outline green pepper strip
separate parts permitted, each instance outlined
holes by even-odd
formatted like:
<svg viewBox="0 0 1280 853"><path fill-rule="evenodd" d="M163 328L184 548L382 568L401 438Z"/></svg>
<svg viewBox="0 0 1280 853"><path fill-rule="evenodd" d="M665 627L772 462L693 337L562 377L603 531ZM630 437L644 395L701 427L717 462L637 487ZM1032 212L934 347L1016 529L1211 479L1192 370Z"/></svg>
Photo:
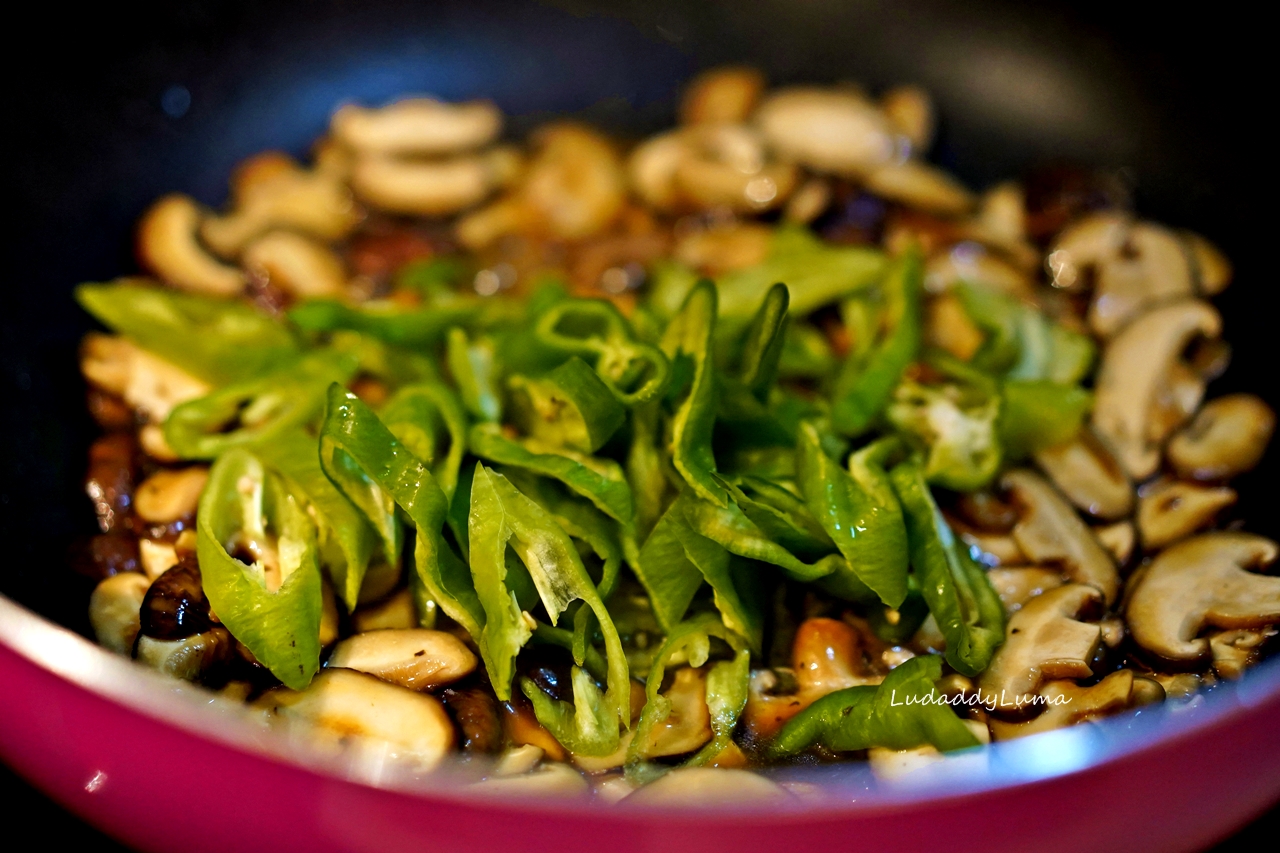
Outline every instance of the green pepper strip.
<svg viewBox="0 0 1280 853"><path fill-rule="evenodd" d="M1025 304L1013 297L974 284L960 283L955 289L967 314L988 336L972 359L974 366L1012 380L1042 380L1071 386L1085 377L1094 359L1096 347L1090 337L1069 330L1051 320L1033 306Z"/></svg>
<svg viewBox="0 0 1280 853"><path fill-rule="evenodd" d="M907 533L900 505L885 471L874 461L875 445L851 456L849 472L845 470L824 452L818 431L813 424L802 424L797 453L799 472L798 480L810 511L833 541L861 583L875 592L884 604L896 609L906 597L908 584L908 554Z"/></svg>
<svg viewBox="0 0 1280 853"><path fill-rule="evenodd" d="M899 750L931 745L942 751L962 749L979 745L977 738L953 712L936 690L935 683L941 676L941 658L935 654L911 658L892 670L880 685L852 687L826 695L788 721L769 748L768 757L776 759L796 754L818 743L834 752L846 752L877 747Z"/></svg>
<svg viewBox="0 0 1280 853"><path fill-rule="evenodd" d="M81 284L74 293L78 302L98 320L146 350L215 385L247 379L294 357L298 351L297 343L287 329L244 302L214 298L140 284L126 279L113 284Z"/></svg>
<svg viewBox="0 0 1280 853"><path fill-rule="evenodd" d="M666 670L677 658L678 654L683 653L690 667L699 667L706 663L710 653L710 638L717 637L729 644L736 654L746 650L745 640L724 625L716 614L704 612L673 627L655 655L646 683L646 702L627 753L628 772L645 759L647 745L654 729L668 718L672 709L672 702L660 693Z"/></svg>
<svg viewBox="0 0 1280 853"><path fill-rule="evenodd" d="M912 566L919 578L922 594L946 641L946 659L951 666L965 675L973 676L985 669L1004 637L1004 609L985 573L971 558L968 551L954 536L930 494L921 464L912 458L894 467L888 474L905 513Z"/></svg>
<svg viewBox="0 0 1280 853"><path fill-rule="evenodd" d="M448 548L440 535L449 502L425 465L401 444L367 405L335 383L329 390L328 413L321 431L320 458L327 475L365 513L376 526L385 521L383 500L389 498L407 514L417 529L415 560L417 575L430 597L453 619L477 639L484 624L484 612L465 565ZM398 543L398 525L391 515ZM392 553L398 559L398 547Z"/></svg>
<svg viewBox="0 0 1280 853"><path fill-rule="evenodd" d="M533 704L536 719L567 749L574 755L593 756L605 756L617 751L620 740L617 712L610 702L608 695L601 692L590 674L579 666L572 666L571 673L574 701L570 703L551 698L528 678L521 678L520 688Z"/></svg>
<svg viewBox="0 0 1280 853"><path fill-rule="evenodd" d="M813 517L805 502L782 485L762 477L743 475L728 481L733 498L743 512L766 536L802 559L818 559L837 550L831 538Z"/></svg>
<svg viewBox="0 0 1280 853"><path fill-rule="evenodd" d="M1000 412L997 423L997 430L1007 458L1018 459L1069 441L1077 435L1092 406L1092 395L1083 388L1046 381L1021 381L1009 380L1002 383Z"/></svg>
<svg viewBox="0 0 1280 853"><path fill-rule="evenodd" d="M750 671L749 666L750 654L745 650L741 650L729 661L719 661L712 666L706 677L706 697L713 739L686 762L684 766L701 766L711 763L729 746L735 729L748 700Z"/></svg>
<svg viewBox="0 0 1280 853"><path fill-rule="evenodd" d="M383 408L379 416L393 434L423 461L431 465L433 474L447 498L451 499L456 489L462 461L467 449L468 422L466 414L456 396L446 385L434 382L425 382L403 387L395 393ZM448 450L442 458L437 458L435 423L437 418L442 422L449 436Z"/></svg>
<svg viewBox="0 0 1280 853"><path fill-rule="evenodd" d="M323 411L326 392L330 383L347 381L356 369L355 357L326 350L307 353L295 363L262 376L222 387L203 397L183 403L172 410L164 424L165 441L180 457L188 459L213 459L229 448L243 446L258 446L312 421Z"/></svg>
<svg viewBox="0 0 1280 853"><path fill-rule="evenodd" d="M570 538L545 510L514 487L507 479L478 463L472 486L472 507L469 519L472 574L488 620L478 641L497 698L509 700L515 655L530 635L515 600L503 582L506 575L504 556L509 545L529 571L552 626L570 602L580 599L594 612L604 638L609 674L605 700L616 718L629 719L629 673L621 641L601 597L590 578Z"/></svg>
<svg viewBox="0 0 1280 853"><path fill-rule="evenodd" d="M660 404L656 401L634 407L632 415L632 437L626 461L626 474L633 495L636 535L643 537L649 535L662 513L668 484L663 468L662 454L659 448L660 440Z"/></svg>
<svg viewBox="0 0 1280 853"><path fill-rule="evenodd" d="M489 422L499 422L502 413L501 403L495 384L494 346L484 337L472 342L462 328L456 326L449 329L446 339L446 362L460 396L468 411L479 420Z"/></svg>
<svg viewBox="0 0 1280 853"><path fill-rule="evenodd" d="M280 436L258 448L257 453L266 464L285 478L294 492L303 496L314 512L318 535L318 551L321 563L327 570L335 588L350 612L355 609L376 542L376 533L365 518L326 476L320 464L317 440L300 429Z"/></svg>
<svg viewBox="0 0 1280 853"><path fill-rule="evenodd" d="M712 447L712 435L716 412L715 372L711 352L717 309L716 288L710 281L704 280L691 290L681 309L668 326L662 339L662 349L673 362L673 372L679 372L679 363L691 364L692 374L687 390L677 404L671 420L671 444L672 462L678 473L699 496L722 508L729 504L728 493L715 476L716 464Z"/></svg>
<svg viewBox="0 0 1280 853"><path fill-rule="evenodd" d="M235 448L222 456L211 469L210 479L200 499L197 516L197 552L205 592L220 621L254 656L288 687L303 689L319 669L322 582L316 554L315 529L304 510L277 477L268 473L260 460L247 451ZM268 588L261 552L273 553L282 582L274 592ZM255 562L249 566L232 556L227 550L254 552Z"/></svg>
<svg viewBox="0 0 1280 853"><path fill-rule="evenodd" d="M919 350L922 334L921 306L923 281L923 262L919 251L914 248L908 251L891 266L884 284L887 298L886 317L890 329L886 336L867 356L865 363L847 361L836 379L831 415L832 425L837 432L847 436L857 436L867 429L884 408L904 372Z"/></svg>
<svg viewBox="0 0 1280 853"><path fill-rule="evenodd" d="M612 303L603 300L565 299L546 310L538 319L535 328L535 337L542 345L565 355L576 355L593 364L599 376L622 404L631 407L654 400L665 390L670 374L670 366L664 354L652 345L636 340L626 320Z"/></svg>
<svg viewBox="0 0 1280 853"><path fill-rule="evenodd" d="M761 403L765 403L776 376L788 325L789 292L784 284L779 283L770 288L753 318L745 336L740 360L739 379L748 391Z"/></svg>
<svg viewBox="0 0 1280 853"><path fill-rule="evenodd" d="M393 345L414 348L423 348L437 344L449 328L468 321L477 313L478 307L473 304L446 307L440 306L418 309L405 309L397 305L369 305L359 308L350 307L333 300L309 300L294 307L288 313L290 320L301 329L308 332L328 332L343 329L357 331Z"/></svg>
<svg viewBox="0 0 1280 853"><path fill-rule="evenodd" d="M525 433L543 442L590 454L601 448L626 421L626 410L595 372L580 358L574 355L544 376L533 378L517 375L508 379L515 419Z"/></svg>

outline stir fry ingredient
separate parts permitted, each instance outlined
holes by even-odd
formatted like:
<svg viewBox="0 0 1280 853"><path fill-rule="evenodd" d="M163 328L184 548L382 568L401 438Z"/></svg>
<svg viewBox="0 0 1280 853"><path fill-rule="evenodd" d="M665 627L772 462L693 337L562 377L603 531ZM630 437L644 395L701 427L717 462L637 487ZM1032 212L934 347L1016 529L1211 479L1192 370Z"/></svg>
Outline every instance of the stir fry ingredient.
<svg viewBox="0 0 1280 853"><path fill-rule="evenodd" d="M1230 265L1205 238L1140 220L1109 196L1094 210L1059 168L976 195L924 159L935 122L929 97L909 86L875 99L849 87L768 89L758 71L726 67L691 83L676 128L630 144L578 123L550 123L523 144L502 139L503 114L492 104L416 100L338 110L309 167L275 152L252 158L235 173L229 207L218 214L179 194L160 199L140 223L139 256L148 276L78 287L79 303L109 331L86 336L81 362L103 435L93 446L87 486L100 525L85 562L102 579L88 606L100 643L163 671L246 700L273 721L299 721L342 745L378 744L423 771L455 753L493 757L481 786L495 793L584 792L654 801L718 783L766 800L790 795L750 769L866 756L879 768L1093 719L1238 677L1267 650L1280 622L1280 579L1266 574L1278 546L1227 521L1237 496L1227 481L1259 463L1276 424L1269 406L1248 393L1203 400L1229 357L1210 298L1230 283Z"/></svg>

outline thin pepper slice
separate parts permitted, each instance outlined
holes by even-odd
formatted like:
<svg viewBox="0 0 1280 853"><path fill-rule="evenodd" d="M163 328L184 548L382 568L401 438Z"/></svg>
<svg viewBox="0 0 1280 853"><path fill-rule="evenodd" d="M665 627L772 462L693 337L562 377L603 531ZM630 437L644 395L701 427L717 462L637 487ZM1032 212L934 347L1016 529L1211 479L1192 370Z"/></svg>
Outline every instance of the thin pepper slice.
<svg viewBox="0 0 1280 853"><path fill-rule="evenodd" d="M356 370L356 360L352 356L328 350L320 350L305 354L294 363L261 376L218 388L206 396L183 403L172 410L164 424L164 439L176 454L186 459L213 459L229 448L261 445L315 420L323 412L328 386L334 382L345 383Z"/></svg>
<svg viewBox="0 0 1280 853"><path fill-rule="evenodd" d="M563 446L583 453L594 453L607 442L626 421L626 410L595 372L579 357L573 356L543 376L534 378L516 375L508 380L516 422L526 434L547 444Z"/></svg>
<svg viewBox="0 0 1280 853"><path fill-rule="evenodd" d="M767 536L803 560L816 560L837 550L833 541L813 517L804 500L779 483L762 477L742 475L729 482L733 498L746 516Z"/></svg>
<svg viewBox="0 0 1280 853"><path fill-rule="evenodd" d="M439 343L448 329L473 319L479 308L474 304L407 309L393 303L367 304L358 308L348 306L335 300L316 299L300 303L288 312L289 319L299 328L307 332L327 332L344 329L360 332L396 346L421 349Z"/></svg>
<svg viewBox="0 0 1280 853"><path fill-rule="evenodd" d="M1015 460L1066 442L1075 437L1092 407L1092 395L1082 387L1045 381L1030 381L1008 380L1001 385L1001 404L997 430L1006 458Z"/></svg>
<svg viewBox="0 0 1280 853"><path fill-rule="evenodd" d="M712 362L712 346L717 310L716 286L704 279L691 290L679 312L668 325L662 340L662 349L673 362L673 375L689 375L675 403L671 424L671 450L672 462L678 473L699 496L721 508L729 505L728 493L715 476L716 464L712 447L712 435L716 411L715 371Z"/></svg>
<svg viewBox="0 0 1280 853"><path fill-rule="evenodd" d="M571 669L571 680L574 698L572 703L554 699L542 691L534 682L527 678L520 679L521 690L533 705L536 719L572 754L586 756L606 756L617 750L620 742L617 712L586 670L574 665Z"/></svg>
<svg viewBox="0 0 1280 853"><path fill-rule="evenodd" d="M845 436L856 436L866 431L888 403L895 387L919 350L922 334L921 306L923 283L923 261L918 249L912 248L894 262L887 273L884 284L886 297L885 320L889 330L863 361L847 360L836 379L831 410L832 427Z"/></svg>
<svg viewBox="0 0 1280 853"><path fill-rule="evenodd" d="M593 364L598 375L620 402L629 407L642 404L657 398L666 389L670 368L666 356L652 345L636 340L627 321L613 304L604 300L564 299L549 308L537 319L534 336L542 346L565 356L576 355Z"/></svg>
<svg viewBox="0 0 1280 853"><path fill-rule="evenodd" d="M501 401L495 385L495 351L493 342L481 336L472 342L463 328L455 327L449 329L446 339L446 359L449 369L464 405L473 416L481 421L496 422L500 420L502 412Z"/></svg>
<svg viewBox="0 0 1280 853"><path fill-rule="evenodd" d="M954 713L936 690L935 683L941 676L941 657L934 655L925 655L910 659L891 670L880 685L845 688L822 697L787 722L768 749L769 758L776 759L794 755L814 745L821 745L834 752L846 752L877 747L902 750L930 744L943 752L980 745L977 738Z"/></svg>
<svg viewBox="0 0 1280 853"><path fill-rule="evenodd" d="M905 514L912 566L919 580L922 594L946 641L946 660L954 669L972 677L985 669L1004 637L1005 611L985 573L954 535L930 494L922 467L916 459L909 459L894 467L888 474Z"/></svg>
<svg viewBox="0 0 1280 853"><path fill-rule="evenodd" d="M315 527L297 500L256 456L240 448L226 452L212 467L209 480L200 499L197 516L197 552L205 592L220 621L265 666L286 685L298 690L306 686L319 668L322 583L316 552ZM251 565L237 558L240 553L252 557Z"/></svg>
<svg viewBox="0 0 1280 853"><path fill-rule="evenodd" d="M732 736L748 700L750 674L749 665L750 655L746 650L738 651L732 660L715 662L707 673L705 685L706 698L713 737L703 748L685 762L685 766L702 766L714 761L732 742Z"/></svg>
<svg viewBox="0 0 1280 853"><path fill-rule="evenodd" d="M777 375L779 361L781 357L788 327L789 292L785 284L779 283L772 286L764 297L745 334L740 358L738 380L761 403L766 402Z"/></svg>
<svg viewBox="0 0 1280 853"><path fill-rule="evenodd" d="M479 637L485 617L466 565L451 553L441 534L448 506L446 498L425 464L402 445L367 405L335 383L329 390L328 412L321 431L320 456L327 475L368 516L372 512L375 527L385 522L385 501L391 501L407 514L417 529L414 555L417 574L427 593L443 610L474 637ZM395 538L398 544L398 523Z"/></svg>
<svg viewBox="0 0 1280 853"><path fill-rule="evenodd" d="M972 359L974 366L1012 380L1042 380L1072 386L1085 377L1094 359L1096 347L1088 336L1070 330L1051 320L1033 306L1025 304L1014 297L974 284L960 283L955 290L967 314L987 334L987 338Z"/></svg>
<svg viewBox="0 0 1280 853"><path fill-rule="evenodd" d="M111 284L83 284L75 289L76 300L91 314L107 326L152 353L215 385L246 379L284 363L297 354L298 344L286 328L246 303L174 291L125 278Z"/></svg>
<svg viewBox="0 0 1280 853"><path fill-rule="evenodd" d="M455 394L444 384L437 382L423 382L402 387L387 402L378 415L395 437L422 460L431 466L433 475L447 497L451 499L457 486L462 461L467 449L467 416ZM438 450L437 423L442 424L448 435L448 447L442 456Z"/></svg>
<svg viewBox="0 0 1280 853"><path fill-rule="evenodd" d="M959 491L969 491L980 488L990 482L999 470L1003 455L997 432L1002 403L999 395L982 387L952 383L936 386L928 386L907 380L895 390L893 400L886 413L888 421L902 433L912 437L926 448L925 474L929 482Z"/></svg>
<svg viewBox="0 0 1280 853"><path fill-rule="evenodd" d="M906 597L908 584L908 553L907 534L901 508L886 473L876 460L876 445L852 455L848 472L825 453L817 428L809 422L802 426L797 451L799 485L811 512L836 545L861 583L873 590L884 604L896 609ZM828 579L838 583L839 577Z"/></svg>
<svg viewBox="0 0 1280 853"><path fill-rule="evenodd" d="M665 473L660 445L660 405L656 400L636 407L632 411L632 434L625 465L627 478L632 492L637 536L645 537L650 533L662 513L669 486Z"/></svg>

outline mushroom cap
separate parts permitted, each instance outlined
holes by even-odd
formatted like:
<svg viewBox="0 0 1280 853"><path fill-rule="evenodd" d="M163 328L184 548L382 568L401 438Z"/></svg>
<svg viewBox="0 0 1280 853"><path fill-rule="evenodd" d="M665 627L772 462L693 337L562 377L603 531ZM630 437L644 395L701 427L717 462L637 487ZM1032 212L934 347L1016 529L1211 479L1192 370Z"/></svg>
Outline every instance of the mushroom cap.
<svg viewBox="0 0 1280 853"><path fill-rule="evenodd" d="M1246 533L1221 531L1202 534L1176 544L1159 554L1136 579L1129 594L1126 615L1132 635L1140 646L1164 659L1175 661L1196 661L1210 653L1209 640L1198 636L1207 625L1225 629L1261 627L1280 620L1280 578L1249 572L1248 568L1268 565L1277 558L1278 545L1262 537Z"/></svg>

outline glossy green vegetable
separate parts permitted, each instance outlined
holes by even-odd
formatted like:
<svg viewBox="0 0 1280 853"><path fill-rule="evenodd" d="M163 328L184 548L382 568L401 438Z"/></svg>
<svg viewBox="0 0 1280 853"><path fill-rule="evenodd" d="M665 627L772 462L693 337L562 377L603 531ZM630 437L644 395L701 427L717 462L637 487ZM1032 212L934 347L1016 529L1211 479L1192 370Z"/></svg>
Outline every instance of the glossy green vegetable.
<svg viewBox="0 0 1280 853"><path fill-rule="evenodd" d="M998 424L998 433L1008 459L1015 460L1066 442L1075 437L1092 407L1092 395L1082 387L1045 381L1009 381L1002 383L1002 404Z"/></svg>
<svg viewBox="0 0 1280 853"><path fill-rule="evenodd" d="M987 334L987 339L972 360L975 366L1011 380L1045 381L1072 386L1085 377L1093 363L1096 347L1088 336L1071 331L1052 321L1034 307L1008 295L976 285L962 283L955 288L969 317Z"/></svg>
<svg viewBox="0 0 1280 853"><path fill-rule="evenodd" d="M670 366L663 353L650 344L636 340L630 326L615 306L602 300L564 299L543 312L536 322L535 338L541 346L564 357L576 355L593 365L598 375L620 402L627 406L635 406L655 399L663 392L669 379Z"/></svg>
<svg viewBox="0 0 1280 853"><path fill-rule="evenodd" d="M78 302L103 324L147 350L196 376L216 384L248 379L294 358L299 348L289 331L246 303L179 292L134 279L123 279L111 284L81 284L74 293Z"/></svg>
<svg viewBox="0 0 1280 853"><path fill-rule="evenodd" d="M660 405L656 400L636 407L632 411L632 436L626 460L626 476L632 492L636 531L639 536L647 536L662 513L669 486L664 470L662 454L659 448L660 440Z"/></svg>
<svg viewBox="0 0 1280 853"><path fill-rule="evenodd" d="M777 375L779 362L784 348L788 326L789 291L784 284L778 283L769 288L744 337L737 380L761 403L766 402Z"/></svg>
<svg viewBox="0 0 1280 853"><path fill-rule="evenodd" d="M918 578L922 594L946 641L946 660L954 669L972 677L985 669L1004 637L1005 611L982 568L973 560L965 546L956 539L929 492L922 466L915 460L907 460L893 468L889 475L905 514L912 566Z"/></svg>
<svg viewBox="0 0 1280 853"><path fill-rule="evenodd" d="M1002 448L996 430L1001 407L1000 397L954 383L938 386L929 386L906 380L896 390L886 414L893 426L914 438L926 448L925 474L929 482L960 491L977 489L989 483L999 470L1002 459Z"/></svg>
<svg viewBox="0 0 1280 853"><path fill-rule="evenodd" d="M228 450L213 466L197 512L197 552L204 590L218 619L285 685L300 690L309 683L319 667L319 636L322 602L321 575L316 553L315 528L299 502L275 475L269 473L259 459L243 449ZM240 560L241 555L253 560L250 564Z"/></svg>
<svg viewBox="0 0 1280 853"><path fill-rule="evenodd" d="M712 762L730 745L735 728L748 700L750 676L749 662L750 656L746 649L738 652L732 660L715 662L706 675L706 697L713 739L686 762L686 766L701 766Z"/></svg>
<svg viewBox="0 0 1280 853"><path fill-rule="evenodd" d="M301 329L308 332L329 332L339 330L350 330L359 332L393 345L411 348L429 347L440 342L448 329L471 320L479 309L473 304L467 303L449 306L434 306L410 309L392 303L377 303L355 308L333 300L310 300L297 305L288 312L289 318Z"/></svg>
<svg viewBox="0 0 1280 853"><path fill-rule="evenodd" d="M457 397L449 388L439 382L425 382L402 387L385 404L379 416L396 438L424 462L431 466L432 473L447 497L451 499L457 486L461 464L467 448L468 419ZM437 433L442 425L448 437L447 449L442 453L438 449L440 437Z"/></svg>
<svg viewBox="0 0 1280 853"><path fill-rule="evenodd" d="M579 357L573 356L544 376L532 379L517 374L508 381L511 392L514 418L524 433L542 442L589 454L598 451L626 421L626 410L595 372Z"/></svg>
<svg viewBox="0 0 1280 853"><path fill-rule="evenodd" d="M933 654L908 659L891 671L880 685L852 687L826 695L788 721L769 748L769 756L775 759L797 754L817 744L835 752L846 752L877 747L899 750L931 745L944 752L980 745L977 739L935 689L935 683L941 676L941 658Z"/></svg>
<svg viewBox="0 0 1280 853"><path fill-rule="evenodd" d="M468 411L480 421L497 422L502 415L502 405L495 383L494 344L483 336L471 341L463 329L455 326L449 329L446 339L446 355L448 367L463 403Z"/></svg>
<svg viewBox="0 0 1280 853"><path fill-rule="evenodd" d="M587 756L606 756L617 750L620 742L617 711L586 670L575 665L571 671L574 701L570 703L551 698L526 677L520 680L521 690L533 705L536 718L571 754Z"/></svg>
<svg viewBox="0 0 1280 853"><path fill-rule="evenodd" d="M203 397L183 403L172 410L164 424L165 440L174 452L185 459L213 459L232 447L253 447L268 443L317 419L324 409L329 384L346 382L356 369L356 361L352 356L327 350L318 350L307 354L288 365L261 376L224 386Z"/></svg>

